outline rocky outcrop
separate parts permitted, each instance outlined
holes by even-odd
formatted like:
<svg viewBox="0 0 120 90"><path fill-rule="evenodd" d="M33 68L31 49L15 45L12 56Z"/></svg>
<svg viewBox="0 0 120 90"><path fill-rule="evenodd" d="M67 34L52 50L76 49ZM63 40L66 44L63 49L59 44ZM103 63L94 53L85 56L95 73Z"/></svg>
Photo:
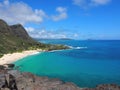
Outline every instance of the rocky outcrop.
<svg viewBox="0 0 120 90"><path fill-rule="evenodd" d="M10 64L6 65L0 66L0 90L120 90L120 86L118 86L114 84L107 84L99 85L95 88L81 88L72 83L68 82L64 82L58 79L51 79L47 77L39 77L30 73L25 72L23 73L22 73L17 70L15 70L11 69L15 66L12 64L11 65Z"/></svg>
<svg viewBox="0 0 120 90"><path fill-rule="evenodd" d="M12 70L12 67L15 65L10 65L10 63L8 67L8 65L0 66L2 67L0 71L0 89L3 90L82 90L74 84L72 83L67 82L67 83L64 82L58 79L51 79L47 77L39 77L30 73L25 72L23 73L22 73L17 70Z"/></svg>

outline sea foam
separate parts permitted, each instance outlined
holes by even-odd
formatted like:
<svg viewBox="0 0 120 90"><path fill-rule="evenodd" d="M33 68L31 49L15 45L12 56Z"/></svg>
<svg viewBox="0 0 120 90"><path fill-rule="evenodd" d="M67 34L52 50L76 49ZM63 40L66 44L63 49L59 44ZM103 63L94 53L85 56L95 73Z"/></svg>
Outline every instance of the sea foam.
<svg viewBox="0 0 120 90"><path fill-rule="evenodd" d="M75 49L86 49L88 47L75 47Z"/></svg>

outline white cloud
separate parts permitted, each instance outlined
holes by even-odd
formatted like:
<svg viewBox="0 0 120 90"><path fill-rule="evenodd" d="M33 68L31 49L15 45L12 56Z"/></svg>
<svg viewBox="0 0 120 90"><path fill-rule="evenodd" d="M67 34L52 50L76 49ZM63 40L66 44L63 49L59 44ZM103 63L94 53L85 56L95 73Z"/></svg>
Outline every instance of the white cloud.
<svg viewBox="0 0 120 90"><path fill-rule="evenodd" d="M31 33L35 31L35 29L31 27L25 27L26 31L29 33Z"/></svg>
<svg viewBox="0 0 120 90"><path fill-rule="evenodd" d="M9 5L9 0L4 0L3 4L4 2L4 5Z"/></svg>
<svg viewBox="0 0 120 90"><path fill-rule="evenodd" d="M73 0L73 4L79 6L83 8L87 8L88 6L88 4L87 0Z"/></svg>
<svg viewBox="0 0 120 90"><path fill-rule="evenodd" d="M40 9L35 9L35 10L31 8L31 7L26 4L22 2L18 2L10 3L9 0L4 0L4 1L0 3L0 18L6 20L9 24L13 24L18 23L25 24L31 22L36 23L40 23L42 22L44 17L46 17L46 15L44 11Z"/></svg>
<svg viewBox="0 0 120 90"><path fill-rule="evenodd" d="M59 21L60 20L66 19L68 15L67 14L67 8L63 7L57 7L56 10L59 14L57 15L52 15L52 19L55 21Z"/></svg>
<svg viewBox="0 0 120 90"><path fill-rule="evenodd" d="M49 39L47 38L52 39L63 38L67 38L65 37L67 36L62 33L57 33L53 31L48 31L44 29L38 30L32 29L34 28L29 27L28 29L27 27L27 30L30 36L34 38L45 38Z"/></svg>
<svg viewBox="0 0 120 90"><path fill-rule="evenodd" d="M68 18L67 17L67 9L63 7L60 7L56 8L56 12L58 12L58 15L52 15L52 17L48 15L46 15L46 14L43 10L39 9L34 9L25 3L23 2L9 2L9 0L3 0L3 2L0 2L0 18L6 21L10 24L14 24L19 23L23 24L30 23L39 23L43 22L45 18L48 19L46 18L51 18L52 20L57 21L64 19Z"/></svg>
<svg viewBox="0 0 120 90"><path fill-rule="evenodd" d="M110 2L112 0L91 0L91 2L95 5L104 5Z"/></svg>
<svg viewBox="0 0 120 90"><path fill-rule="evenodd" d="M79 36L76 32L73 36L76 38Z"/></svg>
<svg viewBox="0 0 120 90"><path fill-rule="evenodd" d="M36 38L40 38L53 39L66 38L77 38L79 35L77 33L63 32L59 31L49 30L49 31L45 29L41 29L37 30L32 27L27 27L25 28L31 37Z"/></svg>
<svg viewBox="0 0 120 90"><path fill-rule="evenodd" d="M95 7L101 5L105 5L109 3L109 2L113 0L73 0L73 4L81 7L82 8L86 8Z"/></svg>

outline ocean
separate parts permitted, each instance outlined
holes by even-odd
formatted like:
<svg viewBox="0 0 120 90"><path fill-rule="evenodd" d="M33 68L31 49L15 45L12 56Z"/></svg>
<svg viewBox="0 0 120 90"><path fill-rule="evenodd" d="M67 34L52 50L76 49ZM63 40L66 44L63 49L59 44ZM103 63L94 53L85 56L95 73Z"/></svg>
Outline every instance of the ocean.
<svg viewBox="0 0 120 90"><path fill-rule="evenodd" d="M19 60L20 61L15 62L16 66L20 66L19 70L23 72L30 72L35 74L39 76L47 76L51 78L58 78L66 82L72 82L81 87L94 87L99 84L108 84L112 83L120 85L120 41L118 40L39 40L40 42L52 44L61 44L68 45L72 47L72 49L66 50L54 51L48 52L44 52L32 55Z"/></svg>

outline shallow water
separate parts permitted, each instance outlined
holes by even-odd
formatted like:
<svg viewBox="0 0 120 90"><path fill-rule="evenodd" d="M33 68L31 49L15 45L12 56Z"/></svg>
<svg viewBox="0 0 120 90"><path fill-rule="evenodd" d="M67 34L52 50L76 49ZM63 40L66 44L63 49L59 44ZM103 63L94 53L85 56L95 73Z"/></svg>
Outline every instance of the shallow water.
<svg viewBox="0 0 120 90"><path fill-rule="evenodd" d="M49 52L45 52L38 54L26 57L14 63L18 66L20 66L20 70L22 71L26 71L31 72L37 75L42 76L48 76L54 78L59 78L63 80L64 81L68 81L73 82L79 86L82 87L94 87L99 84L108 83L115 83L120 85L120 41L87 41L69 40L44 40L43 42L47 43L62 44L68 45L74 47L74 49L68 50L59 51ZM80 48L76 49L76 47L88 47L86 48Z"/></svg>

